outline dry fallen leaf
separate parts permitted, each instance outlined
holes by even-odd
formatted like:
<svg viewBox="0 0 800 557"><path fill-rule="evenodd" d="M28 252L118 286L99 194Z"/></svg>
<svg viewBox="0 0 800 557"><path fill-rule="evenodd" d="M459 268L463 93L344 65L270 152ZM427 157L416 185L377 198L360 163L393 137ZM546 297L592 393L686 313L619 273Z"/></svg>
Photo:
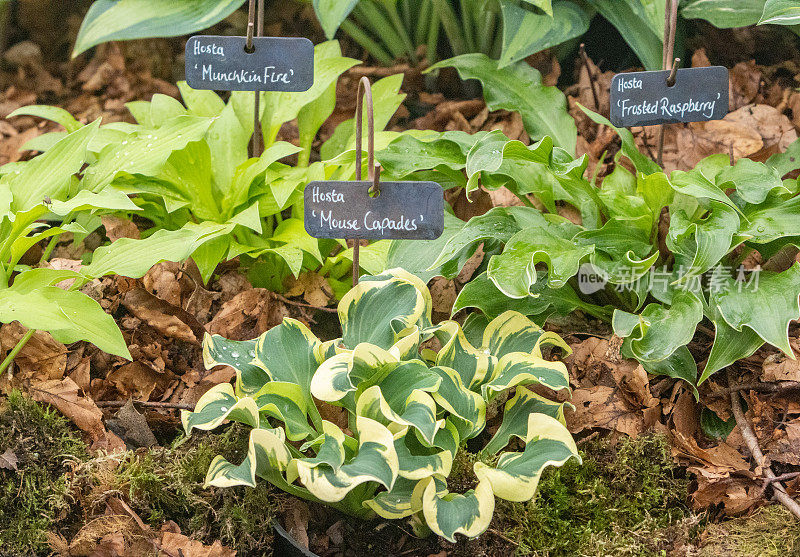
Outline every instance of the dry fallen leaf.
<svg viewBox="0 0 800 557"><path fill-rule="evenodd" d="M5 373L0 380L0 390L6 392L12 388L31 384L36 382L61 379L64 375L67 363L67 348L62 344L54 340L48 332L37 331L15 357L13 374L10 378ZM6 353L12 349L28 330L16 322L5 324L0 329L0 344Z"/></svg>
<svg viewBox="0 0 800 557"><path fill-rule="evenodd" d="M18 459L16 455L11 449L7 449L0 457L0 469L4 469L16 471L17 469Z"/></svg>
<svg viewBox="0 0 800 557"><path fill-rule="evenodd" d="M327 306L333 296L333 291L326 278L316 273L310 272L302 272L296 279L291 275L288 281L286 295L290 297L297 297L302 295L305 302L315 307L323 307Z"/></svg>
<svg viewBox="0 0 800 557"><path fill-rule="evenodd" d="M783 353L769 354L765 359L763 365L763 381L800 381L800 363L795 359L789 359Z"/></svg>
<svg viewBox="0 0 800 557"><path fill-rule="evenodd" d="M102 438L105 432L102 420L102 413L92 400L79 395L79 388L73 380L67 377L61 380L52 380L35 383L30 388L34 400L50 404L54 406L80 429L86 432L95 440Z"/></svg>
<svg viewBox="0 0 800 557"><path fill-rule="evenodd" d="M568 427L572 433L578 433L586 429L599 428L620 432L634 438L644 431L645 425L642 411L638 408L632 408L625 401L619 389L605 386L599 385L594 387L574 389L571 402L576 408L575 412L568 412L566 417Z"/></svg>

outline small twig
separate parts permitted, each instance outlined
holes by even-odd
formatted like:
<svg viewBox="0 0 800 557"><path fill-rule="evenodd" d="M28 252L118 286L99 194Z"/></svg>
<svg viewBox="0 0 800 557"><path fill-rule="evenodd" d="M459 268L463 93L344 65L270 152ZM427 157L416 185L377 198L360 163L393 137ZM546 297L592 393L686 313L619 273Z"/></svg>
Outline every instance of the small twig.
<svg viewBox="0 0 800 557"><path fill-rule="evenodd" d="M772 382L744 383L727 387L713 394L712 396L727 396L734 392L747 391L754 391L763 393L780 394L797 391L800 391L800 382L794 381L784 381L780 382Z"/></svg>
<svg viewBox="0 0 800 557"><path fill-rule="evenodd" d="M704 325L700 324L698 324L696 328L699 331L707 336L711 338L713 338L716 336L715 332L708 327Z"/></svg>
<svg viewBox="0 0 800 557"><path fill-rule="evenodd" d="M790 472L777 476L774 478L763 478L763 483L761 491L759 496L762 498L768 487L768 486L776 482L781 482L791 480L799 476L800 476L800 472Z"/></svg>
<svg viewBox="0 0 800 557"><path fill-rule="evenodd" d="M580 43L579 52L587 72L595 107L595 110L600 111L599 95L598 96L596 81L594 73L592 70L590 60L585 50L585 43Z"/></svg>
<svg viewBox="0 0 800 557"><path fill-rule="evenodd" d="M515 546L519 546L519 542L516 541L509 538L500 532L493 528L488 528L487 531L491 533L509 543L510 543Z"/></svg>
<svg viewBox="0 0 800 557"><path fill-rule="evenodd" d="M180 403L141 401L134 400L133 403L141 406L153 408L172 409L193 410L194 405L184 403ZM105 407L110 408L120 408L126 405L128 401L99 401L95 402L96 406L103 408Z"/></svg>
<svg viewBox="0 0 800 557"><path fill-rule="evenodd" d="M782 504L800 521L800 504L787 494L783 485L778 479L761 450L759 446L757 438L745 416L741 404L739 391L732 391L730 395L732 411L749 451L755 460L757 465L763 470L762 474L773 484L773 497ZM733 385L733 374L729 367L727 372L729 385Z"/></svg>
<svg viewBox="0 0 800 557"><path fill-rule="evenodd" d="M329 313L337 313L338 310L336 308L332 308L316 306L302 302L290 299L277 293L273 293L278 300L284 303L291 305L313 309Z"/></svg>

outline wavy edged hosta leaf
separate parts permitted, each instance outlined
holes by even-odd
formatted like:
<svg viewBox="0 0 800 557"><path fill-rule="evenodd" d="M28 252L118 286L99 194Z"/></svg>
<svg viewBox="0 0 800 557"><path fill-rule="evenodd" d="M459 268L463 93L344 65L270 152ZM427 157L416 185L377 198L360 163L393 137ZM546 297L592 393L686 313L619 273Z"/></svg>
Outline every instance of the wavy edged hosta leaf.
<svg viewBox="0 0 800 557"><path fill-rule="evenodd" d="M455 534L462 534L469 537L476 537L482 533L488 528L494 512L495 502L491 485L486 481L480 481L474 490L470 490L463 494L449 493L440 493L433 478L429 478L422 481L419 485L424 487L422 498L423 513L427 524L432 531L450 541L455 543Z"/></svg>
<svg viewBox="0 0 800 557"><path fill-rule="evenodd" d="M256 340L242 341L229 340L219 335L212 335L206 334L203 341L203 359L206 369L221 365L231 366L236 372L236 392L241 395L252 394L258 391L269 378L268 374L254 362Z"/></svg>
<svg viewBox="0 0 800 557"><path fill-rule="evenodd" d="M356 415L365 416L380 422L389 427L395 424L401 426L414 427L428 444L432 444L439 425L436 418L436 404L430 394L421 389L392 389L383 383L366 388L357 398ZM432 382L424 387L432 391L438 388L440 379L433 373ZM407 369L400 372L411 376L412 371ZM403 391L410 391L405 397ZM420 367L428 368L420 363Z"/></svg>
<svg viewBox="0 0 800 557"><path fill-rule="evenodd" d="M76 57L87 49L104 42L146 38L184 35L212 26L228 16L243 4L245 0L170 0L170 2L156 2L152 0L95 0L82 23L72 55Z"/></svg>
<svg viewBox="0 0 800 557"><path fill-rule="evenodd" d="M504 407L502 423L484 449L489 454L495 454L507 446L513 436L524 440L528 430L529 416L536 413L544 414L553 418L566 425L564 413L564 408L573 406L567 402L558 403L550 400L526 388L517 388L515 396L508 400Z"/></svg>
<svg viewBox="0 0 800 557"><path fill-rule="evenodd" d="M188 435L193 429L208 430L214 429L226 419L246 424L256 428L259 424L259 410L255 400L250 397L236 397L232 384L222 383L213 387L200 398L192 412L182 411L181 418L184 429Z"/></svg>
<svg viewBox="0 0 800 557"><path fill-rule="evenodd" d="M534 496L542 471L548 466L561 466L571 458L580 459L576 445L570 433L560 421L545 414L535 413L528 417L525 448L521 453L502 453L495 468L478 461L474 466L476 476L489 483L495 496L511 501L528 501Z"/></svg>
<svg viewBox="0 0 800 557"><path fill-rule="evenodd" d="M482 348L499 360L510 353L533 353L537 350L540 340L545 333L541 328L523 315L515 311L507 311L490 322L484 331Z"/></svg>
<svg viewBox="0 0 800 557"><path fill-rule="evenodd" d="M555 391L569 389L569 376L566 366L560 361L552 362L535 355L519 352L506 354L499 360L490 381L481 386L487 398L493 393L505 390L513 387L534 384L541 384Z"/></svg>
<svg viewBox="0 0 800 557"><path fill-rule="evenodd" d="M441 382L437 391L433 393L433 397L437 404L451 414L461 440L467 440L478 434L484 428L486 420L486 402L481 395L469 389L463 382L460 373L452 368L437 366L431 369L441 377Z"/></svg>
<svg viewBox="0 0 800 557"><path fill-rule="evenodd" d="M441 324L439 329L435 334L443 345L436 358L436 365L458 370L461 380L468 389L474 389L482 383L493 368L497 360L492 354L480 348L474 347L467 339L460 325L454 321L449 321Z"/></svg>
<svg viewBox="0 0 800 557"><path fill-rule="evenodd" d="M519 112L526 130L533 139L540 139L545 136L551 137L554 143L574 155L577 138L577 132L574 120L568 115L565 95L556 88L542 85L541 74L529 65L520 63L500 69L498 62L483 54L475 53L458 56L431 66L427 71L431 71L443 67L454 67L463 79L479 79L484 86L484 97L490 110L506 109Z"/></svg>
<svg viewBox="0 0 800 557"><path fill-rule="evenodd" d="M355 425L359 441L358 449L355 455L336 470L327 465L310 462L306 459L293 459L289 464L286 471L286 479L290 484L297 478L316 498L326 502L339 502L353 489L366 482L377 482L390 491L399 473L399 464L392 433L383 425L368 418L357 416Z"/></svg>
<svg viewBox="0 0 800 557"><path fill-rule="evenodd" d="M290 461L291 455L285 443L284 431L280 428L273 429L257 428L251 431L249 439L248 452L243 462L239 465L230 464L223 456L216 456L210 465L206 475L205 486L222 487L230 487L240 485L255 487L256 476L269 477L271 472L279 472L285 470Z"/></svg>
<svg viewBox="0 0 800 557"><path fill-rule="evenodd" d="M268 381L259 391L252 395L261 414L279 420L284 424L287 437L292 441L303 440L315 434L314 428L309 425L308 418L309 409L303 395L302 387L296 383L281 381Z"/></svg>
<svg viewBox="0 0 800 557"><path fill-rule="evenodd" d="M749 26L758 23L763 13L765 0L690 0L686 2L681 2L681 16L687 19L705 19L718 28L728 28Z"/></svg>
<svg viewBox="0 0 800 557"><path fill-rule="evenodd" d="M698 381L698 386L713 374L739 360L750 356L764 344L764 340L750 327L742 327L740 332L730 326L721 315L717 306L712 302L709 311L711 320L715 328L714 342L702 373Z"/></svg>
<svg viewBox="0 0 800 557"><path fill-rule="evenodd" d="M313 376L310 383L310 393L320 400L331 402L341 401L350 393L354 393L360 382L370 378L386 366L398 362L397 356L377 346L367 343L360 343L351 351L347 350L330 357L320 364ZM354 406L350 400L344 402L350 402L350 406Z"/></svg>
<svg viewBox="0 0 800 557"><path fill-rule="evenodd" d="M758 23L759 24L795 25L800 24L800 7L795 0L766 0L763 13Z"/></svg>
<svg viewBox="0 0 800 557"><path fill-rule="evenodd" d="M398 339L399 333L415 325L424 330L431 326L432 301L426 285L417 277L401 269L394 269L375 276L363 277L359 283L343 297L339 305L338 313L342 326L342 343L347 347L352 348L361 343L369 343L388 350Z"/></svg>

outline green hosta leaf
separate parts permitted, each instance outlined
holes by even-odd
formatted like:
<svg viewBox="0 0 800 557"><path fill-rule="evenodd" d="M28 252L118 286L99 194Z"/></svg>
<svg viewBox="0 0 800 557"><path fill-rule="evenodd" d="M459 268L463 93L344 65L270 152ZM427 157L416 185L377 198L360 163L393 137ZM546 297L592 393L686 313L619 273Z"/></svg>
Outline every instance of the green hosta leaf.
<svg viewBox="0 0 800 557"><path fill-rule="evenodd" d="M431 268L441 266L474 248L481 242L489 239L506 242L522 228L514 217L515 213L514 208L495 207L483 215L472 218L448 240L436 260L432 263Z"/></svg>
<svg viewBox="0 0 800 557"><path fill-rule="evenodd" d="M266 371L254 362L256 340L238 341L229 340L217 335L206 334L203 341L203 361L207 370L219 365L229 365L236 371L236 395L251 395L257 392L270 378Z"/></svg>
<svg viewBox="0 0 800 557"><path fill-rule="evenodd" d="M95 135L99 127L99 119L91 124L83 127L63 138L46 152L21 165L14 171L0 177L0 184L7 185L13 195L13 202L10 208L15 212L26 211L37 205L41 204L46 197L53 199L64 199L68 194L73 175L79 171L85 162L89 143Z"/></svg>
<svg viewBox="0 0 800 557"><path fill-rule="evenodd" d="M748 221L743 221L740 233L750 238L751 242L762 244L784 237L789 237L797 235L797 220L800 215L800 195L785 201L777 197L769 198L765 203L756 206L748 204L742 212Z"/></svg>
<svg viewBox="0 0 800 557"><path fill-rule="evenodd" d="M88 49L103 42L158 37L186 35L212 26L228 16L244 3L244 0L172 0L167 3L150 0L95 0L85 18L79 32L73 52L73 58Z"/></svg>
<svg viewBox="0 0 800 557"><path fill-rule="evenodd" d="M729 207L739 212L739 209L733 201L726 195L724 190L718 185L707 178L698 167L688 172L678 171L674 171L670 178L670 182L674 190L679 193L696 198L716 201Z"/></svg>
<svg viewBox="0 0 800 557"><path fill-rule="evenodd" d="M615 334L624 338L630 337L628 341L632 354L641 362L658 362L670 356L678 347L686 345L693 338L697 324L703 319L703 305L692 292L681 290L673 295L672 304L668 309L659 304L649 304L640 315L636 316L619 310L615 311L613 323Z"/></svg>
<svg viewBox="0 0 800 557"><path fill-rule="evenodd" d="M649 231L645 232L642 226L632 226L632 222L610 219L602 228L585 230L575 235L574 240L578 246L588 247L594 249L589 255L589 261L608 282L615 284L628 284L636 282L648 272L659 257L659 252L655 250L649 239Z"/></svg>
<svg viewBox="0 0 800 557"><path fill-rule="evenodd" d="M233 386L228 383L221 383L213 387L200 398L192 412L182 411L181 416L182 423L187 435L191 433L192 429L209 430L214 429L226 419L243 423L257 428L259 422L259 409L254 399L250 397L239 398L235 396Z"/></svg>
<svg viewBox="0 0 800 557"><path fill-rule="evenodd" d="M419 482L418 480L410 480L400 476L395 482L392 490L380 492L373 498L364 502L364 505L371 509L379 516L386 519L400 519L405 518L421 510L421 500L417 506L413 504L413 495L415 488ZM403 442L402 441L405 437L395 441L395 448L398 449L398 444ZM403 457L399 455L401 466L403 462ZM404 472L401 467L400 473Z"/></svg>
<svg viewBox="0 0 800 557"><path fill-rule="evenodd" d="M6 117L11 118L26 115L53 121L59 124L65 128L67 133L71 133L79 130L84 125L79 122L67 111L58 107L46 105L31 105L18 108Z"/></svg>
<svg viewBox="0 0 800 557"><path fill-rule="evenodd" d="M139 211L141 210L128 196L121 192L107 187L98 193L96 193L86 190L82 190L73 197L66 201L59 201L55 200L50 204L49 209L53 214L61 216L66 216L74 212L92 210L98 209L110 211Z"/></svg>
<svg viewBox="0 0 800 557"><path fill-rule="evenodd" d="M454 422L458 430L459 435L462 441L472 438L484 428L486 417L486 402L480 395L472 391L463 383L460 373L452 368L438 366L431 369L441 377L441 382L437 391L432 394L436 403L457 418Z"/></svg>
<svg viewBox="0 0 800 557"><path fill-rule="evenodd" d="M794 25L800 24L800 7L795 0L766 0L763 13L758 23L759 25L763 24Z"/></svg>
<svg viewBox="0 0 800 557"><path fill-rule="evenodd" d="M143 129L119 145L109 145L100 153L98 162L88 168L85 172L84 187L96 191L108 184L121 172L151 176L156 175L173 152L181 150L188 144L203 138L212 122L209 118L190 116L179 116L157 129Z"/></svg>
<svg viewBox="0 0 800 557"><path fill-rule="evenodd" d="M436 475L445 476L449 475L452 467L453 459L453 453L448 450L439 451L422 446L413 436L407 434L395 439L395 449L398 455L399 465L399 475L401 479L419 480Z"/></svg>
<svg viewBox="0 0 800 557"><path fill-rule="evenodd" d="M563 148L571 154L575 152L577 133L574 121L569 115L566 109L566 101L563 93L556 88L542 85L540 73L529 65L522 63L500 69L497 61L491 59L483 54L476 53L462 55L436 64L425 71L431 71L443 67L455 67L463 79L477 79L482 82L484 89L484 96L490 110L506 109L519 112L526 130L533 139L540 139L545 136L551 137L556 145Z"/></svg>
<svg viewBox="0 0 800 557"><path fill-rule="evenodd" d="M459 171L465 168L467 154L474 145L485 136L487 132L478 132L473 135L460 131L449 131L419 138L404 133L390 143L388 147L375 154L385 173L398 178L404 178L414 173L431 169L442 170L448 169Z"/></svg>
<svg viewBox="0 0 800 557"><path fill-rule="evenodd" d="M788 193L782 182L782 175L775 169L769 167L763 163L746 158L741 158L734 166L724 168L716 178L716 183L723 190L729 187L735 187L738 195L747 203L756 204L762 203L773 190L781 190Z"/></svg>
<svg viewBox="0 0 800 557"><path fill-rule="evenodd" d="M514 311L506 311L489 323L483 333L482 348L498 359L512 353L520 352L530 354L536 351L545 333L540 327L521 314Z"/></svg>
<svg viewBox="0 0 800 557"><path fill-rule="evenodd" d="M722 286L721 290L712 297L712 304L716 305L725 322L737 331L743 331L745 327L752 329L765 341L785 352L790 358L794 358L788 335L788 326L791 321L800 318L800 305L797 300L800 295L800 264L796 263L789 269L781 273L762 271L756 274L757 283L747 285L729 278Z"/></svg>
<svg viewBox="0 0 800 557"><path fill-rule="evenodd" d="M440 324L440 329L435 333L442 345L436 359L436 366L457 370L464 385L471 390L477 388L485 379L496 363L496 358L483 350L475 347L468 341L460 325L453 320Z"/></svg>
<svg viewBox="0 0 800 557"><path fill-rule="evenodd" d="M295 383L280 381L269 381L256 393L252 397L255 401L260 413L279 420L284 423L287 437L293 441L303 440L314 435L315 431L309 424L307 417L308 411L301 386Z"/></svg>
<svg viewBox="0 0 800 557"><path fill-rule="evenodd" d="M415 276L399 268L380 275L363 278L340 302L338 312L343 331L342 342L347 348L352 348L361 343L369 343L385 349L389 348L397 341L399 332L417 324L423 329L431 325L432 302L426 285Z"/></svg>
<svg viewBox="0 0 800 557"><path fill-rule="evenodd" d="M90 342L107 353L132 359L119 329L111 316L104 311L97 301L78 291L69 291L53 286L48 286L32 289L20 285L20 291L13 287L0 290L0 322L7 323L18 321L27 328L48 331L58 342L69 344L82 340Z"/></svg>
<svg viewBox="0 0 800 557"><path fill-rule="evenodd" d="M325 465L312 465L305 459L294 459L290 462L286 472L287 482L291 483L297 478L316 497L325 502L339 502L353 489L366 482L377 482L390 491L399 473L399 465L392 434L386 427L375 421L364 417L356 416L356 429L359 441L358 451L350 461L344 464L336 471Z"/></svg>
<svg viewBox="0 0 800 557"><path fill-rule="evenodd" d="M323 401L334 402L342 400L347 394L355 391L358 384L362 381L370 378L384 367L398 362L398 358L389 352L377 346L367 343L360 343L351 351L346 351L330 357L320 364L310 383L310 391L313 396Z"/></svg>
<svg viewBox="0 0 800 557"><path fill-rule="evenodd" d="M495 496L511 501L526 501L533 498L542 472L548 466L561 466L571 458L580 459L575 443L566 427L556 419L541 413L529 414L525 440L526 444L523 452L501 454L496 467L492 468L481 462L477 462L474 466L477 477L490 484Z"/></svg>
<svg viewBox="0 0 800 557"><path fill-rule="evenodd" d="M687 19L705 19L718 28L726 28L750 26L759 22L764 9L765 0L691 0L681 3L681 16Z"/></svg>
<svg viewBox="0 0 800 557"><path fill-rule="evenodd" d="M654 0L587 0L589 4L614 25L639 58L647 70L660 70L662 65L662 42L664 14L663 2L662 1L659 15L650 5L655 5Z"/></svg>
<svg viewBox="0 0 800 557"><path fill-rule="evenodd" d="M207 472L205 482L205 487L230 487L240 485L255 487L256 483L256 476L266 477L272 480L272 473L285 470L290 461L291 456L286 444L283 430L279 428L275 429L258 428L251 430L247 455L242 463L237 466L230 463L221 456L216 456L211 463Z"/></svg>
<svg viewBox="0 0 800 557"><path fill-rule="evenodd" d="M436 484L433 478L429 478L422 481L420 485L424 490L422 496L424 516L427 524L433 532L455 543L455 534L462 534L469 537L476 537L488 528L494 511L495 503L490 484L482 480L475 489L462 494L447 493L441 494L437 492Z"/></svg>
<svg viewBox="0 0 800 557"><path fill-rule="evenodd" d="M670 213L670 229L666 240L668 248L676 255L676 262L687 267L686 271L681 280L694 276L700 276L717 264L733 247L732 240L740 225L739 215L726 205L711 201L712 211L706 218L698 221L690 221L681 209Z"/></svg>
<svg viewBox="0 0 800 557"><path fill-rule="evenodd" d="M565 365L561 362L551 362L543 359L539 356L521 352L507 354L498 361L490 381L481 386L485 397L489 398L496 393L513 387L534 384L541 384L553 390L569 389L569 376Z"/></svg>
<svg viewBox="0 0 800 557"><path fill-rule="evenodd" d="M715 335L714 342L701 376L698 381L698 386L716 372L743 358L749 357L764 344L764 340L751 328L743 327L739 332L727 323L720 313L712 298L712 303L710 307L710 318L715 327Z"/></svg>
<svg viewBox="0 0 800 557"><path fill-rule="evenodd" d="M358 2L358 0L313 0L313 7L327 38L332 40L339 27L352 11Z"/></svg>
<svg viewBox="0 0 800 557"><path fill-rule="evenodd" d="M228 233L232 229L232 225L222 225L211 222L204 222L199 224L187 224L181 229L173 231L161 229L146 239L139 240L124 238L118 240L107 246L103 246L95 250L91 264L82 268L82 273L88 277L93 278L114 274L134 278L142 277L154 264L163 261L182 261L189 257L197 248L205 242Z"/></svg>
<svg viewBox="0 0 800 557"><path fill-rule="evenodd" d="M555 0L547 14L540 14L508 1L501 2L503 21L503 47L498 67L503 68L528 56L558 45L583 34L588 30L590 18L586 12L579 6L570 2Z"/></svg>
<svg viewBox="0 0 800 557"><path fill-rule="evenodd" d="M554 402L526 388L517 388L515 396L505 404L503 414L503 421L492 438L484 449L489 454L495 454L507 446L513 436L524 440L527 434L529 416L538 413L551 417L566 425L564 414L565 406L572 406L567 403L560 403Z"/></svg>

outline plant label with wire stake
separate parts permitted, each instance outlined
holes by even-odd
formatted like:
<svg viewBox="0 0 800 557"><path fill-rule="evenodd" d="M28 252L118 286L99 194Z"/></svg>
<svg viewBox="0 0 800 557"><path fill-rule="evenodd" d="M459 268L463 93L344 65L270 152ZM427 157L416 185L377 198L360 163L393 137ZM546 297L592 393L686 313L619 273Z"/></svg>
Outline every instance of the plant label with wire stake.
<svg viewBox="0 0 800 557"><path fill-rule="evenodd" d="M433 182L380 182L378 195L370 195L371 181L318 181L309 183L304 190L304 219L306 231L315 238L342 239L367 239L371 240L392 239L432 240L442 235L444 228L444 200L442 186Z"/></svg>
<svg viewBox="0 0 800 557"><path fill-rule="evenodd" d="M185 58L186 82L194 89L237 91L264 91L301 92L312 88L314 76L314 47L312 42L305 38L252 37L253 48L250 53L246 48L248 38L239 36L194 36L186 43Z"/></svg>
<svg viewBox="0 0 800 557"><path fill-rule="evenodd" d="M729 74L727 68L720 66L677 69L673 86L668 85L670 71L650 71L615 74L611 84L610 99L610 120L616 127L626 127L719 120L725 117L729 108Z"/></svg>

